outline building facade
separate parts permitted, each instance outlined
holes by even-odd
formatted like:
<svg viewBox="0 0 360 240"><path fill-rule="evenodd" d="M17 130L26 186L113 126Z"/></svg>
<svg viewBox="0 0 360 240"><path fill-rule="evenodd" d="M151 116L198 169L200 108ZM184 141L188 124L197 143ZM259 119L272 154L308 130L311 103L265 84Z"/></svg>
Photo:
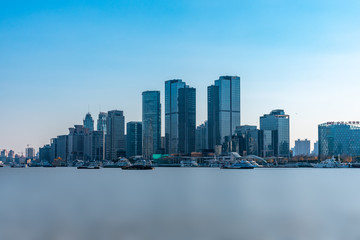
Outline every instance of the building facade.
<svg viewBox="0 0 360 240"><path fill-rule="evenodd" d="M103 112L100 112L98 116L97 125L97 131L103 131L105 135L106 133L106 127L107 117L107 113Z"/></svg>
<svg viewBox="0 0 360 240"><path fill-rule="evenodd" d="M310 154L310 140L307 139L303 140L298 139L298 140L295 141L294 153L292 154L295 156L309 156Z"/></svg>
<svg viewBox="0 0 360 240"><path fill-rule="evenodd" d="M83 121L83 125L85 129L86 127L89 131L93 131L94 129L94 121L90 113L87 113L84 120Z"/></svg>
<svg viewBox="0 0 360 240"><path fill-rule="evenodd" d="M68 145L67 153L68 151L67 159L70 164L74 161L77 160L86 160L85 157L85 138L89 133L89 129L84 127L83 125L76 125L72 128L69 128L69 134L67 138L67 147ZM65 151L66 151L63 144L64 144L66 140L61 136L59 136L57 140L57 157L55 158L61 157L61 159L65 160L67 156L62 156Z"/></svg>
<svg viewBox="0 0 360 240"><path fill-rule="evenodd" d="M216 145L220 145L224 143L229 141L235 133L236 127L240 126L241 121L240 116L241 107L240 106L240 77L236 76L222 76L217 80L215 80L215 84L208 87L208 125L209 129L208 140L209 148L214 149Z"/></svg>
<svg viewBox="0 0 360 240"><path fill-rule="evenodd" d="M142 123L140 122L128 122L127 125L127 136L126 134L127 142L127 149L126 153L127 157L140 156L142 155Z"/></svg>
<svg viewBox="0 0 360 240"><path fill-rule="evenodd" d="M115 160L119 158L120 157L124 157L126 156L126 152L125 127L125 118L123 112L124 111L114 110L108 112L107 120L106 125L106 140L105 144L106 152L106 159L109 160Z"/></svg>
<svg viewBox="0 0 360 240"><path fill-rule="evenodd" d="M168 154L181 154L185 155L195 151L195 141L196 119L196 89L189 87L184 81L177 79L172 80L165 81L165 149Z"/></svg>
<svg viewBox="0 0 360 240"><path fill-rule="evenodd" d="M85 137L85 143L84 141L85 147L84 145L85 159L83 160L90 161L96 161L101 162L105 160L105 135L103 131L90 131Z"/></svg>
<svg viewBox="0 0 360 240"><path fill-rule="evenodd" d="M282 157L286 157L286 158L290 157L290 116L285 114L284 110L273 110L270 114L266 114L260 118L260 130L263 130L263 140L264 145L263 146L262 153L263 157L268 156L272 153L274 154L271 156Z"/></svg>
<svg viewBox="0 0 360 240"><path fill-rule="evenodd" d="M203 124L199 125L196 129L196 147L195 151L197 152L201 152L208 149L208 125L206 120Z"/></svg>
<svg viewBox="0 0 360 240"><path fill-rule="evenodd" d="M142 153L145 159L151 159L153 154L160 153L161 145L161 110L160 95L160 91L146 91L142 93Z"/></svg>
<svg viewBox="0 0 360 240"><path fill-rule="evenodd" d="M319 158L325 158L338 155L345 156L360 156L360 122L330 122L318 125L319 153Z"/></svg>
<svg viewBox="0 0 360 240"><path fill-rule="evenodd" d="M27 147L25 150L25 155L26 159L34 159L35 157L35 149L31 147Z"/></svg>

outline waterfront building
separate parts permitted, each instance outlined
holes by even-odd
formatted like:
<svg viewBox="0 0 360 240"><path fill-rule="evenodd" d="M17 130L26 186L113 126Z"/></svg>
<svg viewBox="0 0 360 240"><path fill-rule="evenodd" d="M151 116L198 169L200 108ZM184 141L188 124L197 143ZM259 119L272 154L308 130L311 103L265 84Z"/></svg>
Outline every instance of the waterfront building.
<svg viewBox="0 0 360 240"><path fill-rule="evenodd" d="M124 111L114 110L108 112L107 120L106 125L105 147L106 151L106 160L115 160L121 157L126 157L126 150L125 127L125 118L123 112Z"/></svg>
<svg viewBox="0 0 360 240"><path fill-rule="evenodd" d="M84 127L83 125L76 125L72 128L69 128L69 134L67 138L68 154L68 156L67 156L62 155L66 152L66 150L63 145L66 141L65 137L59 136L57 140L57 158L61 157L62 160L66 160L66 157L67 157L68 162L69 163L71 163L76 160L85 160L84 150L85 142L85 136L89 133L89 129ZM62 141L61 146L59 140Z"/></svg>
<svg viewBox="0 0 360 240"><path fill-rule="evenodd" d="M31 160L35 158L35 149L31 147L27 147L25 150L25 155L26 159L31 159Z"/></svg>
<svg viewBox="0 0 360 240"><path fill-rule="evenodd" d="M199 125L196 129L196 152L201 152L208 149L208 125L206 120L203 124Z"/></svg>
<svg viewBox="0 0 360 240"><path fill-rule="evenodd" d="M83 119L83 124L84 128L86 128L90 130L88 131L93 131L94 129L94 121L90 113L87 113L84 120Z"/></svg>
<svg viewBox="0 0 360 240"><path fill-rule="evenodd" d="M256 126L242 125L244 126L238 126L235 131L235 148L230 150L238 152L239 154L243 156L252 155L259 156L260 154L260 133L259 128L258 130Z"/></svg>
<svg viewBox="0 0 360 240"><path fill-rule="evenodd" d="M10 162L14 162L15 154L16 153L12 150L11 149L8 153L7 162L12 163Z"/></svg>
<svg viewBox="0 0 360 240"><path fill-rule="evenodd" d="M306 140L308 139L302 140L299 139L295 141L295 145L294 149L293 156L309 156L310 154L310 140Z"/></svg>
<svg viewBox="0 0 360 240"><path fill-rule="evenodd" d="M105 159L105 136L103 131L94 131L90 132L85 135L84 144L85 144L84 148L85 160L88 161L104 161Z"/></svg>
<svg viewBox="0 0 360 240"><path fill-rule="evenodd" d="M48 143L47 145L43 145L45 146L39 148L39 161L42 162L50 163L51 161L51 147Z"/></svg>
<svg viewBox="0 0 360 240"><path fill-rule="evenodd" d="M0 154L0 161L4 163L7 162L8 155L8 151L5 149L3 149Z"/></svg>
<svg viewBox="0 0 360 240"><path fill-rule="evenodd" d="M324 158L340 155L343 156L360 156L360 121L352 122L330 122L321 124L318 126L319 152L319 157L323 159Z"/></svg>
<svg viewBox="0 0 360 240"><path fill-rule="evenodd" d="M319 143L320 142L316 141L313 146L314 146L312 153L313 156L318 156L319 154Z"/></svg>
<svg viewBox="0 0 360 240"><path fill-rule="evenodd" d="M287 116L284 111L285 110L273 110L270 114L266 114L260 118L260 130L263 130L262 137L263 137L263 141L262 158L270 155L278 157L284 157L288 158L290 155L290 122L289 123L290 118L288 114Z"/></svg>
<svg viewBox="0 0 360 240"><path fill-rule="evenodd" d="M126 140L127 149L126 153L127 157L140 156L142 155L142 123L140 122L128 122L127 125L127 133L126 137L127 141Z"/></svg>
<svg viewBox="0 0 360 240"><path fill-rule="evenodd" d="M240 126L241 121L240 116L240 77L236 76L222 76L217 80L215 80L215 84L208 87L208 142L209 148L214 149L216 145L221 145L226 142L230 140L235 133L236 127Z"/></svg>
<svg viewBox="0 0 360 240"><path fill-rule="evenodd" d="M196 119L196 89L189 87L184 81L177 79L172 80L165 81L165 146L167 154L189 154L195 150L195 141Z"/></svg>
<svg viewBox="0 0 360 240"><path fill-rule="evenodd" d="M97 131L103 131L106 136L106 127L107 117L107 113L103 112L100 112L98 116L97 125Z"/></svg>
<svg viewBox="0 0 360 240"><path fill-rule="evenodd" d="M160 91L146 91L142 93L142 153L145 159L151 159L153 155L161 152L161 110L160 95Z"/></svg>

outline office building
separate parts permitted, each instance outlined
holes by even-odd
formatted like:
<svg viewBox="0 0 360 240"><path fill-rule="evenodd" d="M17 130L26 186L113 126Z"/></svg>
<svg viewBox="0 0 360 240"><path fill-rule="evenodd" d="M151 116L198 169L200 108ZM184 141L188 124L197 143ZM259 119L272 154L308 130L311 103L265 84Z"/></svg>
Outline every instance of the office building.
<svg viewBox="0 0 360 240"><path fill-rule="evenodd" d="M31 147L27 147L25 150L25 155L26 159L34 159L35 157L35 149Z"/></svg>
<svg viewBox="0 0 360 240"><path fill-rule="evenodd" d="M306 139L305 140L301 140L299 139L295 141L295 145L294 149L293 156L309 156L310 154L310 141Z"/></svg>
<svg viewBox="0 0 360 240"><path fill-rule="evenodd" d="M84 145L85 147L85 136L89 133L89 129L84 127L83 125L76 125L72 128L69 128L69 134L67 138L68 152L67 160L68 158L68 163L70 163L76 160L85 160L84 149L85 151ZM63 155L66 151L63 144L64 144L66 140L65 137L59 136L57 142L57 153L58 157L55 158L61 157L62 161L63 160L67 159Z"/></svg>
<svg viewBox="0 0 360 240"><path fill-rule="evenodd" d="M262 130L262 137L263 143L262 156L266 157L270 155L278 157L286 157L286 158L290 157L290 132L289 128L290 124L289 120L290 116L285 114L284 110L273 110L270 114L266 114L260 118L260 130Z"/></svg>
<svg viewBox="0 0 360 240"><path fill-rule="evenodd" d="M330 122L318 125L319 152L319 156L321 159L339 155L344 156L360 156L360 121L352 122Z"/></svg>
<svg viewBox="0 0 360 240"><path fill-rule="evenodd" d="M208 149L208 125L206 120L203 124L199 125L196 129L196 147L195 151L198 152L203 152L203 151Z"/></svg>
<svg viewBox="0 0 360 240"><path fill-rule="evenodd" d="M98 116L97 125L97 131L103 131L106 136L106 127L107 117L107 113L103 112L100 112Z"/></svg>
<svg viewBox="0 0 360 240"><path fill-rule="evenodd" d="M127 133L126 137L127 141L126 142L127 148L126 153L127 157L140 156L142 155L142 123L140 122L128 122L127 125Z"/></svg>
<svg viewBox="0 0 360 240"><path fill-rule="evenodd" d="M85 159L83 160L90 161L104 161L105 159L105 136L103 131L93 131L91 132L90 132L85 135L84 144L85 144L84 149Z"/></svg>
<svg viewBox="0 0 360 240"><path fill-rule="evenodd" d="M256 126L242 125L244 126L238 126L235 131L235 135L233 138L234 146L229 150L233 152L237 152L242 156L252 155L259 156L260 154L260 133L259 128L258 130Z"/></svg>
<svg viewBox="0 0 360 240"><path fill-rule="evenodd" d="M146 91L142 93L142 153L145 159L151 159L153 154L160 153L161 151L161 112L160 95L160 91Z"/></svg>
<svg viewBox="0 0 360 240"><path fill-rule="evenodd" d="M84 120L83 121L83 125L85 129L86 127L89 131L93 131L94 129L94 121L90 113L87 113Z"/></svg>
<svg viewBox="0 0 360 240"><path fill-rule="evenodd" d="M226 142L230 140L235 132L236 127L240 126L240 77L234 76L222 76L217 80L215 80L215 84L208 87L208 140L209 148L214 149L216 145L221 145Z"/></svg>
<svg viewBox="0 0 360 240"><path fill-rule="evenodd" d="M115 160L121 157L126 157L126 151L125 128L125 118L123 112L124 111L114 110L108 112L107 120L106 125L105 147L106 151L106 160Z"/></svg>
<svg viewBox="0 0 360 240"><path fill-rule="evenodd" d="M48 143L47 145L42 146L44 147L39 148L39 161L45 163L50 163L51 161L51 147Z"/></svg>
<svg viewBox="0 0 360 240"><path fill-rule="evenodd" d="M195 141L196 119L196 89L190 87L184 82L181 80L175 79L173 80L169 80L165 82L165 138L166 152L169 154L180 154L185 155L195 151Z"/></svg>

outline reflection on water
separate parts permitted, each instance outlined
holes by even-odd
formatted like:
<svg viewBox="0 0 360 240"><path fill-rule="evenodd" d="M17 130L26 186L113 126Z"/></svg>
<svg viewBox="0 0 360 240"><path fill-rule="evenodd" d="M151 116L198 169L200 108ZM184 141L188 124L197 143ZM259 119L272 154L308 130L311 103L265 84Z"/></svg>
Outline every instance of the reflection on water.
<svg viewBox="0 0 360 240"><path fill-rule="evenodd" d="M153 171L123 171L119 169L79 170L72 168L56 168L52 169L38 168L17 169L1 168L0 173L0 239L24 239L28 240L69 239L227 239L267 239L272 240L291 239L360 239L360 210L358 186L360 182L360 170L354 169L276 169L230 170L199 168L158 168Z"/></svg>

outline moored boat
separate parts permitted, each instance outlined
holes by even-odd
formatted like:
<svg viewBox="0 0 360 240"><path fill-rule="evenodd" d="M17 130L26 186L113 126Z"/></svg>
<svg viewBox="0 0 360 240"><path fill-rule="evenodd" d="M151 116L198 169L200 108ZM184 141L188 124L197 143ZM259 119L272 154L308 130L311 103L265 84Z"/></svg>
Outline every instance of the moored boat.
<svg viewBox="0 0 360 240"><path fill-rule="evenodd" d="M143 159L142 160L138 160L133 164L127 166L123 166L122 169L125 170L152 170L155 168L152 165L151 161L147 161Z"/></svg>
<svg viewBox="0 0 360 240"><path fill-rule="evenodd" d="M226 164L221 167L223 169L253 169L256 167L250 163L251 162L244 160L240 160L242 161L237 161L231 164Z"/></svg>

